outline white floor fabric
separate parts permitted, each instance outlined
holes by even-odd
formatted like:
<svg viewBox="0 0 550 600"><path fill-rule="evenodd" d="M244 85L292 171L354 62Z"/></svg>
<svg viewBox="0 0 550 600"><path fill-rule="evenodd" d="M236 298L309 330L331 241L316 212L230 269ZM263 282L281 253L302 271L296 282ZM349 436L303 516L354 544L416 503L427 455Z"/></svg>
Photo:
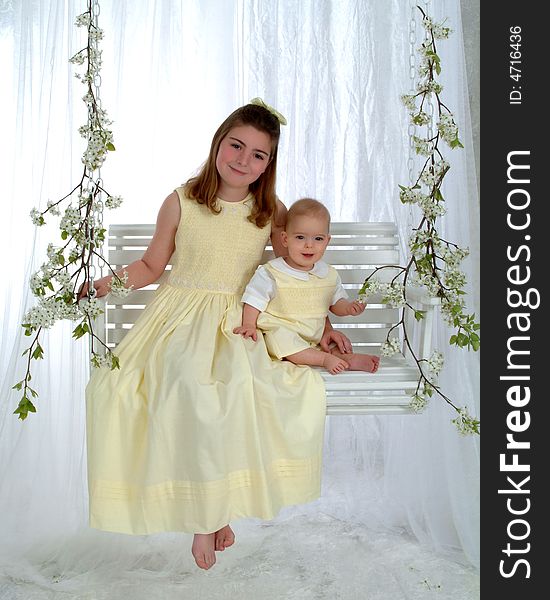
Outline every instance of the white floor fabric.
<svg viewBox="0 0 550 600"><path fill-rule="evenodd" d="M190 551L192 536L185 534L164 534L145 537L136 537L86 530L62 542L58 540L36 546L22 558L1 556L0 565L0 600L199 600L203 599L264 600L415 600L436 598L440 600L478 600L480 591L478 570L461 563L459 557L437 555L423 548L405 534L371 530L321 515L315 518L299 516L268 522L246 520L235 522L236 544L217 555L217 564L206 572L195 567Z"/></svg>

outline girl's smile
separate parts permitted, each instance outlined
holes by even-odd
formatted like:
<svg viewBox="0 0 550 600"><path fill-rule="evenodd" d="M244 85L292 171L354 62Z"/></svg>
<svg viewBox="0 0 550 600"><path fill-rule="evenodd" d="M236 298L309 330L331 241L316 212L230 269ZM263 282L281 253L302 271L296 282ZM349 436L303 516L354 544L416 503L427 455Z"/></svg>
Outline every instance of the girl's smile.
<svg viewBox="0 0 550 600"><path fill-rule="evenodd" d="M255 181L263 174L269 163L271 155L271 140L268 134L249 125L241 125L231 129L227 135L220 144L216 159L216 167L220 178L218 194L221 198L228 201L241 201L248 193L249 185Z"/></svg>

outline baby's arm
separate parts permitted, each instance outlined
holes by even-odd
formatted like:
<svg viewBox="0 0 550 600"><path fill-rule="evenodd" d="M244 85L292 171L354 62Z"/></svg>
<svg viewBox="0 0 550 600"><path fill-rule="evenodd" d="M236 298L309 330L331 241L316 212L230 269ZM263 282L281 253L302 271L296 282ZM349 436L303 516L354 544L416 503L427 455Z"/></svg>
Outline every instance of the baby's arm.
<svg viewBox="0 0 550 600"><path fill-rule="evenodd" d="M273 297L275 292L275 286L272 278L263 266L259 266L244 291L241 301L243 303L242 320L241 325L233 329L233 333L242 335L245 338L251 338L257 342L257 320L260 313L265 310L270 301Z"/></svg>
<svg viewBox="0 0 550 600"><path fill-rule="evenodd" d="M242 335L244 339L251 338L255 341L257 341L257 318L261 311L250 305L245 303L243 306L242 317L242 322L241 326L234 328L233 333Z"/></svg>
<svg viewBox="0 0 550 600"><path fill-rule="evenodd" d="M344 298L340 298L335 304L331 306L329 310L334 314L338 316L355 316L361 314L365 309L365 304L357 300L351 302Z"/></svg>

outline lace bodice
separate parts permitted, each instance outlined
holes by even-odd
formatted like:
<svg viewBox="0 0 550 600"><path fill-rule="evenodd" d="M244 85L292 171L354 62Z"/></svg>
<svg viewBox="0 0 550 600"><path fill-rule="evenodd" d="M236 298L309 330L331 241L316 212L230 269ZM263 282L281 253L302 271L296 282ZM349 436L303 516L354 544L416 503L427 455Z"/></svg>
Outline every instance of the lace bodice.
<svg viewBox="0 0 550 600"><path fill-rule="evenodd" d="M247 220L254 198L250 193L242 202L229 202L218 200L222 211L217 215L212 213L207 207L187 198L181 186L176 191L180 199L181 217L176 236L176 247L168 284L173 286L227 293L242 294L245 287L260 262L271 231L270 223L261 229Z"/></svg>

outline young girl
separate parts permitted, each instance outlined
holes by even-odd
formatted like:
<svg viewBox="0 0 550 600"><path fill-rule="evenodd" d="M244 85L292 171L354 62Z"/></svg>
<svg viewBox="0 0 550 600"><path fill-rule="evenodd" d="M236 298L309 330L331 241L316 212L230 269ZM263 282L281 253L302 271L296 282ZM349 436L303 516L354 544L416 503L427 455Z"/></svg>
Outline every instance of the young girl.
<svg viewBox="0 0 550 600"><path fill-rule="evenodd" d="M333 375L347 369L374 372L378 369L379 360L377 356L366 354L342 353L337 346L327 352L318 346L322 337L328 311L339 316L358 315L365 311L365 305L358 301L349 301L336 270L321 260L329 242L330 213L325 206L316 200L305 198L294 203L288 211L286 227L282 234L282 244L288 251L288 256L276 258L265 265L259 267L245 290L242 300L243 304L242 325L234 329L234 333L257 341L257 328L263 332L268 350L272 356L301 365L322 366Z"/></svg>
<svg viewBox="0 0 550 600"><path fill-rule="evenodd" d="M172 269L168 279L117 348L121 369L100 368L93 372L86 391L90 525L98 529L135 534L171 531L194 532L192 552L198 566L208 570L215 562L215 551L223 550L235 542L230 520L241 517L273 518L282 506L312 501L320 495L320 473L325 414L324 387L318 372L271 360L264 344L252 344L232 332L241 320L240 296L259 263L270 235L276 254L284 251L279 238L287 209L275 196L275 180L280 124L285 118L257 99L231 113L214 134L209 155L198 175L169 195L160 208L154 236L143 257L117 273L128 273L127 285L137 289L157 280L173 254ZM337 343L343 352L351 349L350 341L327 324L323 344ZM111 276L96 281L97 296L108 294Z"/></svg>

